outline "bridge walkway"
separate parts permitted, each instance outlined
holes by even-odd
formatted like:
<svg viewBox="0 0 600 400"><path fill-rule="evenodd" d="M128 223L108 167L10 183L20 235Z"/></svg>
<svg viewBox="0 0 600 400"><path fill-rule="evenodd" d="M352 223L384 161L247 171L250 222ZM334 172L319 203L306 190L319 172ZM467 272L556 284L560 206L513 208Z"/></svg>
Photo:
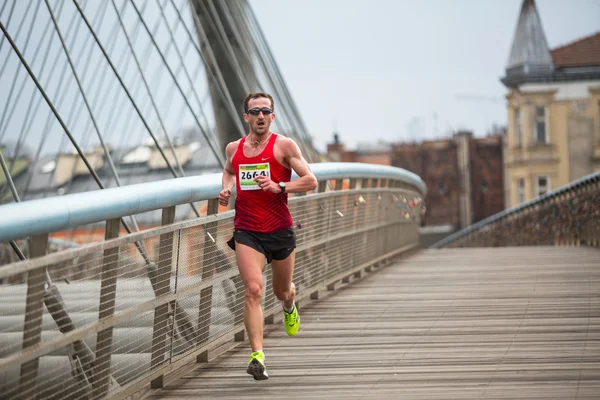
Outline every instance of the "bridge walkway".
<svg viewBox="0 0 600 400"><path fill-rule="evenodd" d="M479 398L597 399L600 393L600 253L599 249L580 247L515 247L507 248L446 249L419 251L385 268L377 269L316 301L300 307L302 319L301 332L294 338L287 337L280 322L266 327L265 353L270 380L257 382L244 372L250 350L247 342L226 349L205 364L195 364L160 389L146 394L147 399L281 399L388 399L409 398L420 399Z"/></svg>

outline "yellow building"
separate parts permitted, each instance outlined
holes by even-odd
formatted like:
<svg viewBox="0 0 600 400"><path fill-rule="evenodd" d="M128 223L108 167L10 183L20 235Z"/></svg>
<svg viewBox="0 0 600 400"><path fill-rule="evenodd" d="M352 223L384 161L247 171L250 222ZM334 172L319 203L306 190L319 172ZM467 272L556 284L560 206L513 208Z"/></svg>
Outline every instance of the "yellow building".
<svg viewBox="0 0 600 400"><path fill-rule="evenodd" d="M506 139L504 156L505 176L505 207L512 207L569 183L583 176L600 170L600 32L552 50L548 46L534 0L524 0L516 30L503 83L508 88L507 99L508 133Z"/></svg>

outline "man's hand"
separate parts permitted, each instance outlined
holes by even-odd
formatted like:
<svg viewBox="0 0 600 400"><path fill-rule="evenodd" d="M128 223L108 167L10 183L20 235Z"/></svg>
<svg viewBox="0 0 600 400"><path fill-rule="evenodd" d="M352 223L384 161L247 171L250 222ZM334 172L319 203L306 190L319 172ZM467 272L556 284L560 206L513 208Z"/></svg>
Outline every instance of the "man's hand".
<svg viewBox="0 0 600 400"><path fill-rule="evenodd" d="M271 180L270 177L264 176L257 176L254 180L256 181L263 191L269 191L273 193L281 193L281 189L278 184Z"/></svg>
<svg viewBox="0 0 600 400"><path fill-rule="evenodd" d="M224 206L228 206L229 200L231 196L231 190L229 189L225 189L221 191L218 197L218 201L219 205Z"/></svg>

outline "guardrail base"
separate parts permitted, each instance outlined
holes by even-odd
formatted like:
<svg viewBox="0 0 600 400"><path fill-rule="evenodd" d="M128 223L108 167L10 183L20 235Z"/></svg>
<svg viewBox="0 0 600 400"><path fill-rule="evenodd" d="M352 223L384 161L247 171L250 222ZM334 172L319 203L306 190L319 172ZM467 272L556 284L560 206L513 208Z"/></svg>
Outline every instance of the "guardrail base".
<svg viewBox="0 0 600 400"><path fill-rule="evenodd" d="M237 342L243 342L245 339L245 329L242 329L242 330L235 333L234 336L234 341Z"/></svg>
<svg viewBox="0 0 600 400"><path fill-rule="evenodd" d="M150 386L153 389L159 389L164 387L164 376L162 375L156 378L151 381Z"/></svg>
<svg viewBox="0 0 600 400"><path fill-rule="evenodd" d="M208 354L208 350L205 351L197 355L196 360L197 363L204 363L208 362L209 355Z"/></svg>

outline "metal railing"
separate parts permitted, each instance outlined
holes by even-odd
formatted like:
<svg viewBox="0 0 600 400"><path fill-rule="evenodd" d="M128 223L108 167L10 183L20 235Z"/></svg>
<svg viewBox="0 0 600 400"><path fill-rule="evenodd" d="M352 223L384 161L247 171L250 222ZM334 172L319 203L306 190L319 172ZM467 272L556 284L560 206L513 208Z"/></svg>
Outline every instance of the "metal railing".
<svg viewBox="0 0 600 400"><path fill-rule="evenodd" d="M600 173L594 173L577 180L556 190L480 221L437 242L430 248L455 247L485 247L508 246L553 245L577 245L600 246Z"/></svg>
<svg viewBox="0 0 600 400"><path fill-rule="evenodd" d="M0 267L0 281L25 283L0 285L0 392L7 398L75 399L125 398L149 387L161 387L165 375L189 363L207 361L209 351L230 340L244 341L242 306L243 290L236 266L234 252L226 245L233 228L233 210L219 213L216 198L220 190L220 174L184 178L0 206L0 242L29 237L31 259ZM311 165L319 182L318 192L289 199L297 237L296 266L294 276L300 302L318 298L320 291L334 289L337 281L344 281L417 246L418 233L426 188L419 177L398 168L349 163L324 163ZM106 241L47 255L49 233L104 220ZM119 237L121 217L162 208L162 226ZM264 307L265 323L273 323L281 313L281 307L272 294L270 268L265 268ZM176 206L207 200L207 215L174 223Z"/></svg>

